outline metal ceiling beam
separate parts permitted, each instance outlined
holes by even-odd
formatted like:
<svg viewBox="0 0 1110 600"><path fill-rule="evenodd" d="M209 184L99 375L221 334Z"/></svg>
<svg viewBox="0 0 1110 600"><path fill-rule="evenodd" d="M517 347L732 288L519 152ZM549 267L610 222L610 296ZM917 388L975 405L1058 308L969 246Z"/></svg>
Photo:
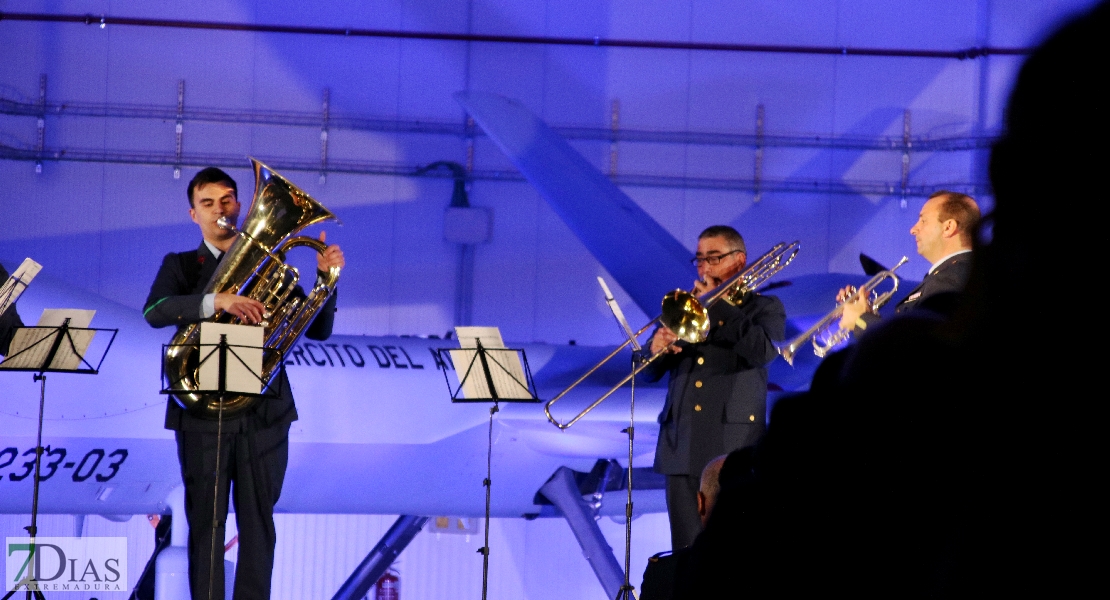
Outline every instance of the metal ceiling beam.
<svg viewBox="0 0 1110 600"><path fill-rule="evenodd" d="M828 180L805 179L761 180L636 174L622 174L611 178L617 186L754 192L757 188L763 192L890 196L901 195L901 182ZM200 168L210 166L233 168L246 167L244 155L230 154L184 153L179 157L169 152L133 152L72 148L47 148L42 151L0 144L0 160L32 162L76 162L162 166L170 168L177 166ZM327 174L373 175L407 177L452 178L451 173L437 170L420 172L424 165L328 159ZM992 194L989 184L969 182L940 182L925 184L911 184L906 187L906 196L926 197L939 188L979 195ZM305 160L259 155L260 160L280 171L320 173L319 160ZM474 170L468 174L468 180L525 182L525 178L516 170Z"/></svg>
<svg viewBox="0 0 1110 600"><path fill-rule="evenodd" d="M994 55L1026 55L1032 51L1028 48L986 47L972 47L948 50L904 48L889 48L720 43L671 40L643 40L594 37L568 37L483 34L457 32L433 32L335 27L245 23L118 17L105 15L91 15L0 12L0 20L39 22L74 23L104 27L112 25L203 30L356 37L544 45L579 46L730 52L889 57L909 57L964 60Z"/></svg>
<svg viewBox="0 0 1110 600"><path fill-rule="evenodd" d="M998 137L993 135L934 138L912 137L907 140L901 136L842 136L803 134L757 134L598 128L575 126L556 127L552 130L569 139L618 142L681 144L720 146L821 148L853 150L934 152L961 151L989 148ZM263 125L320 127L321 117L319 112L299 111L240 110L211 108L185 108L181 111L174 105L143 105L119 103L57 102L26 102L0 97L0 114L34 117L79 117L153 119L227 123L242 125ZM329 116L329 128L394 133L445 135L460 137L485 134L480 131L469 131L463 123L370 118L331 112Z"/></svg>

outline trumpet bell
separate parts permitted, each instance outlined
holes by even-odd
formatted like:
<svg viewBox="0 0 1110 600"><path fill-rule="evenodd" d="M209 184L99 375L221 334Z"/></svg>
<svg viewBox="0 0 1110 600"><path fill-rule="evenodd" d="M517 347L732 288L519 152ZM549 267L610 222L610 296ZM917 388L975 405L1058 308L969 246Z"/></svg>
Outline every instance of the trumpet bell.
<svg viewBox="0 0 1110 600"><path fill-rule="evenodd" d="M662 313L660 319L661 324L672 332L681 340L691 343L703 342L707 337L710 325L707 311L694 294L680 289L676 289L665 296L662 302Z"/></svg>

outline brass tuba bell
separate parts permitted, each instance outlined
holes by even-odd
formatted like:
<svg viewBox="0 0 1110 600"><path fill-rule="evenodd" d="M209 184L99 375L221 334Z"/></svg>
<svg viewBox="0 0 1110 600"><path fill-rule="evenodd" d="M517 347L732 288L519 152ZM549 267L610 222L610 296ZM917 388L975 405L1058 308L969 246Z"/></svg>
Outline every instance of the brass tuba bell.
<svg viewBox="0 0 1110 600"><path fill-rule="evenodd" d="M341 270L333 266L321 281L302 299L290 296L300 279L297 269L285 263L285 253L290 249L304 245L323 253L327 246L318 240L295 234L311 224L339 220L333 213L289 181L259 161L251 158L255 177L255 189L252 202L236 240L223 257L214 275L202 293L231 293L252 298L264 304L264 347L281 351L264 353L261 379L269 386L281 367L281 357L297 342L334 290ZM214 419L222 412L225 417L239 414L253 405L258 396L229 394L220 399L216 394L198 393L199 336L201 322L179 329L167 347L164 367L173 396L180 405L194 415ZM219 310L208 322L240 324L239 318ZM220 226L234 230L234 224L223 221Z"/></svg>

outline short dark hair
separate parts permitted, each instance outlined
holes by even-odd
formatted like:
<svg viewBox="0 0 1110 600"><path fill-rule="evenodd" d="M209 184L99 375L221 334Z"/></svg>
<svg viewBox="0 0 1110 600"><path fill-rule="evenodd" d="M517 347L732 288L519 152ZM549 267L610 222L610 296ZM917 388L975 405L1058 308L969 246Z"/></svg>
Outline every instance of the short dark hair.
<svg viewBox="0 0 1110 600"><path fill-rule="evenodd" d="M193 195L194 191L197 187L213 183L218 183L225 184L233 190L237 198L238 194L237 185L234 179L230 177L227 173L216 167L208 167L198 172L190 182L187 191L187 196L189 201L190 207L194 207Z"/></svg>
<svg viewBox="0 0 1110 600"><path fill-rule="evenodd" d="M706 238L719 237L724 238L727 243L734 248L746 254L746 246L743 238L737 230L730 226L726 225L715 225L707 228L698 236L698 240Z"/></svg>
<svg viewBox="0 0 1110 600"><path fill-rule="evenodd" d="M974 231L981 217L980 209L974 199L965 194L942 190L929 196L929 200L940 197L944 197L939 207L938 215L941 222L951 219L955 220L959 229L961 242L967 247L971 247L974 239Z"/></svg>

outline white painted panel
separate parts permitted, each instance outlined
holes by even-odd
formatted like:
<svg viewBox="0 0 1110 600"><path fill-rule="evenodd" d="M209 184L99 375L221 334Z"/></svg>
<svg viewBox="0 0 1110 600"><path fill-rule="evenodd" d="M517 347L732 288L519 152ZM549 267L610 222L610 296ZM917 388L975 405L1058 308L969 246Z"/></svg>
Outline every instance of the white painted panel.
<svg viewBox="0 0 1110 600"><path fill-rule="evenodd" d="M690 57L688 51L667 51L651 49L629 49L621 48L610 51L608 93L610 97L621 99L622 113L621 118L622 126L632 129L665 130L686 130L688 123Z"/></svg>
<svg viewBox="0 0 1110 600"><path fill-rule="evenodd" d="M1002 47L1032 47L1039 43L1053 31L1069 19L1085 11L1098 4L1098 0L1044 0L1033 2L989 2L990 36L990 45Z"/></svg>
<svg viewBox="0 0 1110 600"><path fill-rule="evenodd" d="M495 519L491 521L488 593L490 598L515 598L523 600L553 600L565 598L602 599L606 597L568 526L562 519ZM275 600L303 600L331 597L392 524L395 516L329 515L304 515L278 514L275 519L278 533L272 596ZM443 600L460 597L480 597L482 585L482 556L477 552L483 543L483 523L479 518L477 535L420 532L393 565L399 574L401 595L407 600ZM669 529L665 514L651 514L633 520L631 582L639 590L648 556L669 547ZM603 534L622 565L625 540L624 525L604 517L598 522ZM623 503L624 499L616 495L607 502Z"/></svg>
<svg viewBox="0 0 1110 600"><path fill-rule="evenodd" d="M650 40L657 41L689 41L691 33L691 22L692 4L684 0L660 0L647 5L635 0L613 0L610 4L610 37L617 39Z"/></svg>
<svg viewBox="0 0 1110 600"><path fill-rule="evenodd" d="M144 515L136 515L124 522L111 521L96 515L85 515L83 524L78 532L79 519L72 515L39 514L37 519L38 535L45 537L69 537L73 536L96 537L127 537L127 586L129 591L139 579L155 545L154 529ZM0 515L0 539L26 536L25 527L31 523L31 514L10 514ZM126 600L129 596L129 592L92 592L94 596L103 600ZM91 574L87 582L93 582Z"/></svg>
<svg viewBox="0 0 1110 600"><path fill-rule="evenodd" d="M837 44L850 47L927 49L932 50L949 50L969 48L975 46L975 31L976 3L964 0L940 0L929 2L916 2L909 0L856 0L837 3L838 35Z"/></svg>
<svg viewBox="0 0 1110 600"><path fill-rule="evenodd" d="M834 44L837 23L836 14L839 3L820 0L793 1L786 3L769 0L711 0L692 3L693 40L726 44L771 44L825 46Z"/></svg>

